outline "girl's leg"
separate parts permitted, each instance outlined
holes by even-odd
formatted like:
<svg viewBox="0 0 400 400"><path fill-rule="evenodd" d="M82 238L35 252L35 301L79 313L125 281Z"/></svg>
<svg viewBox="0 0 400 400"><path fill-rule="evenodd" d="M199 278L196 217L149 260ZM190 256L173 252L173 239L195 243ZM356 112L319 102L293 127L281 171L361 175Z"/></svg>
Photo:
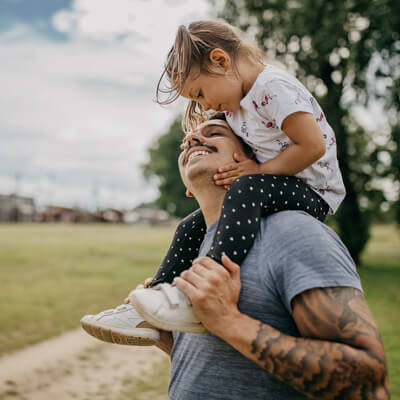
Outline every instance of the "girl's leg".
<svg viewBox="0 0 400 400"><path fill-rule="evenodd" d="M206 230L206 226L203 215L200 208L192 213L179 223L174 236L173 240L169 249L150 285L150 287L160 283L171 283L176 276L179 276L182 271L191 267L193 259L197 257L200 245L203 240Z"/></svg>
<svg viewBox="0 0 400 400"><path fill-rule="evenodd" d="M284 176L259 174L240 177L231 185L225 197L220 218L212 245L207 255L219 262L224 251L234 262L240 265L252 246L259 228L260 218L279 211L288 210L302 210L322 221L325 217L329 210L328 204L304 182L299 178L292 176Z"/></svg>

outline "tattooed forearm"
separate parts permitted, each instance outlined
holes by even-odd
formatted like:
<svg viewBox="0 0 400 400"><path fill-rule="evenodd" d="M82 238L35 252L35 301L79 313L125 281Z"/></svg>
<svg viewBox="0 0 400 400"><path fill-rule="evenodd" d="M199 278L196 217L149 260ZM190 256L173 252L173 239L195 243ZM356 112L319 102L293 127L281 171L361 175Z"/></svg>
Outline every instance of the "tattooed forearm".
<svg viewBox="0 0 400 400"><path fill-rule="evenodd" d="M267 325L260 323L256 339L252 342L252 353L256 355L258 363L266 369L272 375L312 398L319 399L388 399L388 393L384 391L385 386L386 372L384 359L365 351L342 344L310 339L288 337Z"/></svg>
<svg viewBox="0 0 400 400"><path fill-rule="evenodd" d="M293 306L295 320L301 333L309 338L297 338L286 335L265 324L259 322L257 333L251 345L252 358L272 375L313 399L390 399L384 353L379 333L361 293L354 289L341 288L337 289L319 289L304 293L297 298Z"/></svg>
<svg viewBox="0 0 400 400"><path fill-rule="evenodd" d="M381 336L361 292L355 289L337 287L339 288L331 288L312 290L303 293L295 298L293 307L297 316L299 329L303 336L310 337L323 337L334 341L338 339L342 342L353 345L357 347L363 347L363 343L359 343L360 338L368 336L370 341L375 339L376 343L381 344Z"/></svg>

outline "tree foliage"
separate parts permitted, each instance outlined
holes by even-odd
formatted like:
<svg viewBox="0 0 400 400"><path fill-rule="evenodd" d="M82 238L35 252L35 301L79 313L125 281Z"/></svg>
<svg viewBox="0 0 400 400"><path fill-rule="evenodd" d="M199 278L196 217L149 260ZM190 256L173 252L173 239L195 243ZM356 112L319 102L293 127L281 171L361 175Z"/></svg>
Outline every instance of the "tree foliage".
<svg viewBox="0 0 400 400"><path fill-rule="evenodd" d="M186 190L181 180L178 168L177 160L180 153L180 145L182 141L183 135L181 127L181 117L177 117L171 125L167 133L161 136L149 149L149 160L143 167L145 177L152 179L156 179L158 182L159 196L156 202L159 207L167 211L174 216L181 218L198 208L198 204L194 199L186 197L185 192Z"/></svg>
<svg viewBox="0 0 400 400"><path fill-rule="evenodd" d="M390 129L399 122L400 82L400 2L396 0L344 0L339 2L330 0L223 0L214 2L221 9L220 16L237 26L255 35L257 41L266 52L267 58L280 61L305 84L318 100L337 136L339 161L347 192L346 198L335 217L341 235L356 262L369 237L370 213L384 201L383 191L376 186L377 179L385 175L398 182L400 178L393 165L400 162L394 158L399 155L394 139L390 135ZM384 104L385 113L382 118L381 132L371 132L361 126L354 111L356 105L368 106L372 102ZM391 161L381 157L382 152L386 152Z"/></svg>
<svg viewBox="0 0 400 400"><path fill-rule="evenodd" d="M384 194L378 183L383 177L392 182L398 193L400 186L400 120L399 116L400 88L400 2L396 0L344 0L339 2L328 0L213 0L214 5L221 10L220 16L254 35L269 59L279 60L310 89L320 103L337 136L339 161L347 191L346 199L334 217L334 222L356 262L369 237L369 225L372 217L385 199ZM156 204L178 217L183 217L197 207L195 200L186 198L177 167L179 147L183 134L180 127L180 118L177 118L166 133L149 149L150 160L144 167L145 176L158 181L160 195ZM360 125L356 110L359 106L366 107L376 104L382 105L383 111L375 130ZM400 198L397 202L397 219L400 224Z"/></svg>

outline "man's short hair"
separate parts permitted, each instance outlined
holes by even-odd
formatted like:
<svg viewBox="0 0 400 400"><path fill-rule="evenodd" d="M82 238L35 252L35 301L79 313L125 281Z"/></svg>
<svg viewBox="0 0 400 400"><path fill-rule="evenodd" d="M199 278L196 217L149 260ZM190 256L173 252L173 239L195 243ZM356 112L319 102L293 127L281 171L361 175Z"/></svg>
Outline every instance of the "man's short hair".
<svg viewBox="0 0 400 400"><path fill-rule="evenodd" d="M258 163L258 161L252 149L241 137L237 136L238 139L242 147L242 149L246 156L250 159ZM226 122L227 122L225 113L223 112L217 112L211 115L210 114L209 120L222 120Z"/></svg>

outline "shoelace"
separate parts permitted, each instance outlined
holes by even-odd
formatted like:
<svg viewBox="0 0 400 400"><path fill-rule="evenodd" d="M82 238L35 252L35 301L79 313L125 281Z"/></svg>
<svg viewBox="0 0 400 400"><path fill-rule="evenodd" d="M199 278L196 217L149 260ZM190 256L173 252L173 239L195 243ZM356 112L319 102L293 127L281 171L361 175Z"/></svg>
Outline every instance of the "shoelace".
<svg viewBox="0 0 400 400"><path fill-rule="evenodd" d="M127 310L133 307L130 305L123 304L113 309L106 310L101 313L104 315L111 315L111 314L126 310Z"/></svg>

